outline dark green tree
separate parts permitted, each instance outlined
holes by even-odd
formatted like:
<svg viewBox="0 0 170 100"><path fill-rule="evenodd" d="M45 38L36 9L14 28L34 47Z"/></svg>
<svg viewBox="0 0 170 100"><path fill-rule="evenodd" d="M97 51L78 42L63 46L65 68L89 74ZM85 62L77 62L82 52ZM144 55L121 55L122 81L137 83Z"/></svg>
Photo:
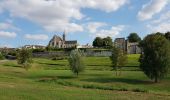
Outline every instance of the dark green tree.
<svg viewBox="0 0 170 100"><path fill-rule="evenodd" d="M32 61L33 63L32 56L32 51L25 48L21 48L23 49L18 50L17 55L17 60L18 64L21 64L23 68L25 68L27 71L31 66Z"/></svg>
<svg viewBox="0 0 170 100"><path fill-rule="evenodd" d="M112 38L108 36L109 37L103 38L103 45L104 47L109 48L113 46Z"/></svg>
<svg viewBox="0 0 170 100"><path fill-rule="evenodd" d="M96 47L103 47L103 39L100 37L96 37L93 42L93 46Z"/></svg>
<svg viewBox="0 0 170 100"><path fill-rule="evenodd" d="M141 39L137 33L129 33L131 34L127 37L129 42L140 42L141 40Z"/></svg>
<svg viewBox="0 0 170 100"><path fill-rule="evenodd" d="M170 40L170 32L168 32L166 33L165 34L166 39Z"/></svg>
<svg viewBox="0 0 170 100"><path fill-rule="evenodd" d="M140 47L142 47L143 53L140 58L140 67L143 71L150 79L154 80L154 82L158 82L167 75L168 71L170 67L170 46L169 42L163 35L159 34L151 34L147 36L146 36L142 42L140 43Z"/></svg>
<svg viewBox="0 0 170 100"><path fill-rule="evenodd" d="M116 75L118 75L117 73L119 70L119 75L122 75L121 74L121 67L122 69L123 65L124 67L127 62L127 57L126 52L125 54L123 50L119 48L113 47L112 50L112 54L110 58L112 62L112 66L115 71L116 71Z"/></svg>
<svg viewBox="0 0 170 100"><path fill-rule="evenodd" d="M85 66L84 65L83 56L81 52L77 49L76 50L72 50L69 57L68 62L69 60L70 69L71 69L73 73L77 74L77 76L78 76L80 72L84 71Z"/></svg>

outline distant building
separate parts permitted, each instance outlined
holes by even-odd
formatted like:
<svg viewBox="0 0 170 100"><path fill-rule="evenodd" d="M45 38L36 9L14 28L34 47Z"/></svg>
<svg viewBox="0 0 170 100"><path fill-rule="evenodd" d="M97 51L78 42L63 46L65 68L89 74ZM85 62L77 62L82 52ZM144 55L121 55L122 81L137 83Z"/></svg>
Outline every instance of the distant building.
<svg viewBox="0 0 170 100"><path fill-rule="evenodd" d="M132 42L132 43L127 40L124 39L126 38L116 38L114 42L114 45L119 48L121 48L121 49L129 54L140 54L142 52L140 46L139 48L139 43L137 42Z"/></svg>
<svg viewBox="0 0 170 100"><path fill-rule="evenodd" d="M60 36L54 35L53 37L49 42L49 46L59 48L76 48L78 44L77 41L78 40L70 40L72 41L68 40L70 41L66 40L66 35L64 31L63 38L59 37Z"/></svg>
<svg viewBox="0 0 170 100"><path fill-rule="evenodd" d="M92 48L94 47L88 44L84 45L80 45L76 47L78 48Z"/></svg>
<svg viewBox="0 0 170 100"><path fill-rule="evenodd" d="M140 46L139 48L139 44L140 43L136 42L131 43L127 41L127 48L126 46L127 50L127 53L130 54L140 54L142 52Z"/></svg>
<svg viewBox="0 0 170 100"><path fill-rule="evenodd" d="M119 48L121 48L124 52L126 49L126 42L125 38L116 38L114 42L114 45Z"/></svg>
<svg viewBox="0 0 170 100"><path fill-rule="evenodd" d="M45 49L47 47L40 45L25 45L24 48L31 49Z"/></svg>

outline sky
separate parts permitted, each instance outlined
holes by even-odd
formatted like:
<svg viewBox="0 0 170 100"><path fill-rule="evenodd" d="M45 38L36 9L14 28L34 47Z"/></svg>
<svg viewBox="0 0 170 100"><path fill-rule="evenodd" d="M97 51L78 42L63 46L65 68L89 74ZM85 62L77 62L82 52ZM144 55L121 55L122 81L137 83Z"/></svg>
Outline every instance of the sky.
<svg viewBox="0 0 170 100"><path fill-rule="evenodd" d="M26 45L42 45L46 46L51 38L55 35L61 36L65 30L67 40L77 40L79 44L83 45L88 43L92 44L93 39L96 37L105 37L110 36L113 40L116 38L124 37L126 38L130 33L134 32L138 33L140 37L144 38L148 34L156 32L164 32L170 31L170 0L0 0L0 47L20 47Z"/></svg>

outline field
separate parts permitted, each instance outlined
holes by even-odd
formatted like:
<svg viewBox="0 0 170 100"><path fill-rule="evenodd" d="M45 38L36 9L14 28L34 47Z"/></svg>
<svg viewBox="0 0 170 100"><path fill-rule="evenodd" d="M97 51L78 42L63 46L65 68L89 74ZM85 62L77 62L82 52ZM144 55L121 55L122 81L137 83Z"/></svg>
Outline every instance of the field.
<svg viewBox="0 0 170 100"><path fill-rule="evenodd" d="M125 67L122 68L122 76L116 76L114 71L112 70L111 65L110 59L107 57L88 57L83 60L85 60L86 70L77 77L70 71L67 60L54 60L38 58L34 58L34 62L30 70L27 71L17 64L16 61L0 61L0 100L88 100L108 100L112 99L131 100L170 100L170 75L159 83L154 83L149 79L140 71L138 59L140 55L128 55L128 62Z"/></svg>

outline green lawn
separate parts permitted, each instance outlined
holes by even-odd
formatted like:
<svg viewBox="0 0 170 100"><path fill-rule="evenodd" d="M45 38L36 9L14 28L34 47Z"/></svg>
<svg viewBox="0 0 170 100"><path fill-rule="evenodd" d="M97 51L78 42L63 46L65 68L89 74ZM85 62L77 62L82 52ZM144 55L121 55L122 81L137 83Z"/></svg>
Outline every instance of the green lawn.
<svg viewBox="0 0 170 100"><path fill-rule="evenodd" d="M119 99L124 100L136 100L137 97L140 100L170 100L170 75L160 83L156 83L156 84L151 81L140 71L138 67L134 67L139 65L138 60L139 55L131 55L127 58L129 58L128 67L124 67L121 76L115 76L115 72L110 70L113 69L110 67L111 63L108 57L89 57L85 59L87 68L86 68L85 72L81 73L77 78L69 69L67 60L59 60L55 61L48 59L37 59L39 58L34 59L34 63L32 67L29 71L25 71L21 66L17 65L16 61L8 61L0 62L0 100L83 100L99 100ZM138 68L138 71L133 70Z"/></svg>

